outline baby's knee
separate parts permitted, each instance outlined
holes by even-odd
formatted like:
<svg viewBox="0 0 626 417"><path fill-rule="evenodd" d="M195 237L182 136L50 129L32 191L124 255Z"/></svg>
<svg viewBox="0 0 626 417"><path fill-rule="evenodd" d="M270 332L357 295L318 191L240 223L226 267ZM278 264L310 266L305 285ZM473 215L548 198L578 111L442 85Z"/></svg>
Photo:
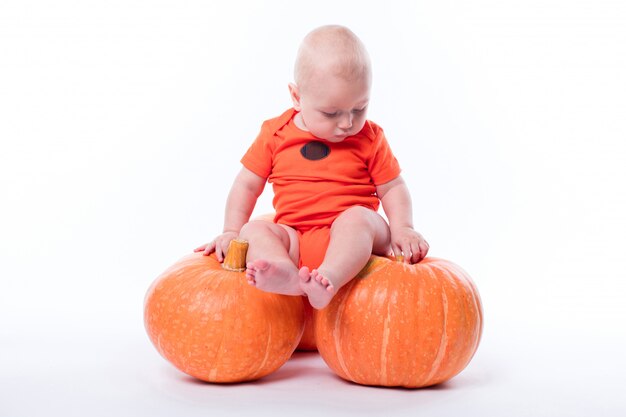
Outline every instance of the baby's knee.
<svg viewBox="0 0 626 417"><path fill-rule="evenodd" d="M343 228L345 227L359 229L374 229L377 213L370 209L362 206L353 206L346 210L340 215L337 218L333 223L331 229Z"/></svg>
<svg viewBox="0 0 626 417"><path fill-rule="evenodd" d="M266 221L260 220L253 220L243 225L241 229L239 234L242 239L254 235L270 233L272 224Z"/></svg>

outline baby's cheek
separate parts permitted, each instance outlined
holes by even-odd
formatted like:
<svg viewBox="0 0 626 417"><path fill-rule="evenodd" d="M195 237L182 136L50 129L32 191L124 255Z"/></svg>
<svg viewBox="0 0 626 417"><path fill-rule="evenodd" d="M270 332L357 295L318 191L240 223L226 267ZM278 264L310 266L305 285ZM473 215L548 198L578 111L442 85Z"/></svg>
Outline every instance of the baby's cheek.
<svg viewBox="0 0 626 417"><path fill-rule="evenodd" d="M353 120L353 124L356 129L355 129L358 133L364 127L366 120L366 116L367 115L363 114L359 116L354 118Z"/></svg>
<svg viewBox="0 0 626 417"><path fill-rule="evenodd" d="M322 138L326 138L334 136L335 132L335 125L331 122L326 121L316 124L315 129L316 130L312 130L313 134L318 137Z"/></svg>

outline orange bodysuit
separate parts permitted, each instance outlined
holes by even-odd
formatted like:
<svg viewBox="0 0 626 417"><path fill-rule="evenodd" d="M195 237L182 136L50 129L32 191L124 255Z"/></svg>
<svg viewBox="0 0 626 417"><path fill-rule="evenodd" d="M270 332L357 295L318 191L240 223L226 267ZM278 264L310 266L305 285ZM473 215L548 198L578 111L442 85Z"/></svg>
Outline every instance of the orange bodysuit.
<svg viewBox="0 0 626 417"><path fill-rule="evenodd" d="M377 212L380 202L376 192L376 186L394 180L400 173L400 167L389 146L382 129L368 120L360 132L336 144L318 138L296 126L293 118L297 113L293 108L278 117L264 122L258 136L240 161L246 168L272 183L274 194L273 204L276 211L274 222L290 226L298 232L300 247L300 266L305 265L311 268L317 268L324 257L329 238L329 232L332 222L344 211L353 206L364 206Z"/></svg>

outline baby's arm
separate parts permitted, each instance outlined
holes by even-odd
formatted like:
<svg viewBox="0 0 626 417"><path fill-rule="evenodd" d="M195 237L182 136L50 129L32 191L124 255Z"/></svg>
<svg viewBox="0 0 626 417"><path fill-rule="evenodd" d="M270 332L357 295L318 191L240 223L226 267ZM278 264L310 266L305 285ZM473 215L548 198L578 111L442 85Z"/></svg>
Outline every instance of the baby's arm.
<svg viewBox="0 0 626 417"><path fill-rule="evenodd" d="M406 263L416 263L422 260L428 254L429 246L424 237L413 229L412 210L412 206L411 197L407 187L402 177L398 177L384 184L377 186L377 194L381 200L386 215L389 221L391 236L391 246L393 251L396 256L403 254Z"/></svg>
<svg viewBox="0 0 626 417"><path fill-rule="evenodd" d="M195 253L202 251L205 256L215 251L217 259L222 262L227 251L230 241L238 236L241 229L249 220L258 198L262 192L266 183L266 179L261 177L244 167L243 167L237 176L232 186L227 199L225 213L223 233L210 242L195 249Z"/></svg>

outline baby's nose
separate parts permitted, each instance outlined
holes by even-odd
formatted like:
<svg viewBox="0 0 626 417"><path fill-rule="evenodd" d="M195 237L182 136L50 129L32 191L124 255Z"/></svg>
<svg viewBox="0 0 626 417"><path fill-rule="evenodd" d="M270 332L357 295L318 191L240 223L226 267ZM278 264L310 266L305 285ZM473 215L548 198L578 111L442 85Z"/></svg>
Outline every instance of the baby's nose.
<svg viewBox="0 0 626 417"><path fill-rule="evenodd" d="M348 113L341 117L338 123L338 127L342 129L348 129L352 127L353 117L352 113Z"/></svg>

